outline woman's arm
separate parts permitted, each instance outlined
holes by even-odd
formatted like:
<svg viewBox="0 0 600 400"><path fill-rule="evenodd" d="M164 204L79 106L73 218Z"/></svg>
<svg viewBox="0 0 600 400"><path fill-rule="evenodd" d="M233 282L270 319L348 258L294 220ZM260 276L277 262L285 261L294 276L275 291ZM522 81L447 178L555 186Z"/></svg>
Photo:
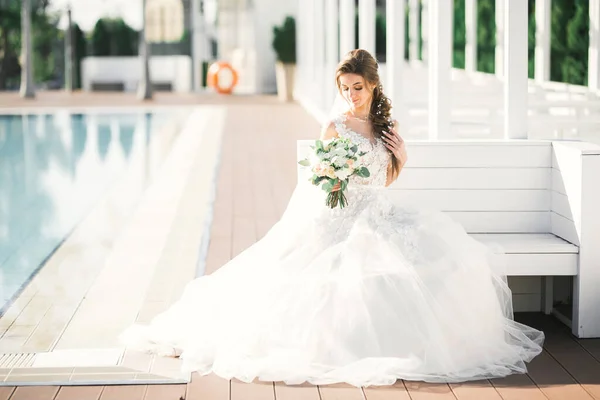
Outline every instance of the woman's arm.
<svg viewBox="0 0 600 400"><path fill-rule="evenodd" d="M392 131L386 134L383 139L386 147L391 150L396 157L397 172L394 172L392 161L389 162L387 174L386 186L388 186L394 182L398 177L407 160L407 156L404 141L398 133L399 129L399 125L398 121L394 120L394 127Z"/></svg>
<svg viewBox="0 0 600 400"><path fill-rule="evenodd" d="M321 140L326 140L336 138L338 137L338 134L335 128L335 126L333 122L329 122L325 124L324 124L321 130L320 139Z"/></svg>

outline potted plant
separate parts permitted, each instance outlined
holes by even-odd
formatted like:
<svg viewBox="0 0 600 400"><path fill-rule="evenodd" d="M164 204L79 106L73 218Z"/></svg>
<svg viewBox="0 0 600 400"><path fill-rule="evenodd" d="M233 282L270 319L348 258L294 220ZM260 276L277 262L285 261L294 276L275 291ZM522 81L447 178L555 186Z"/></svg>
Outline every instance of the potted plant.
<svg viewBox="0 0 600 400"><path fill-rule="evenodd" d="M290 16L286 17L282 26L275 26L273 29L273 41L272 45L277 57L276 68L276 80L278 96L281 101L291 101L292 97L294 82L294 78L296 59L296 34L295 19Z"/></svg>

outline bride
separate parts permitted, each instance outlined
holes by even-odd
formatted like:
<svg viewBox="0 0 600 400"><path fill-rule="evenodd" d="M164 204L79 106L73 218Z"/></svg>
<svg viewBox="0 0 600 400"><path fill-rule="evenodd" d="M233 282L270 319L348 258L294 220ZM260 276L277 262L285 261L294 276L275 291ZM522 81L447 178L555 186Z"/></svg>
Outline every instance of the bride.
<svg viewBox="0 0 600 400"><path fill-rule="evenodd" d="M352 176L346 192L349 205L342 209L325 207L325 192L303 181L299 182L282 217L265 237L210 275L200 277L189 283L178 301L146 326L133 325L120 338L130 348L183 358L183 369L251 383L254 379L299 384L305 382L315 384L348 383L356 386L389 385L400 379L434 382L454 382L491 378L526 372L526 363L542 351L543 333L512 320L511 293L502 274L490 261L491 250L468 236L461 226L442 213L427 211L418 207L393 205L384 188L397 179L407 159L404 143L390 117L390 103L382 91L375 59L365 50L352 50L335 71L337 87L349 106L347 111L334 118L323 130L321 138L347 137L360 147L371 175L367 178Z"/></svg>

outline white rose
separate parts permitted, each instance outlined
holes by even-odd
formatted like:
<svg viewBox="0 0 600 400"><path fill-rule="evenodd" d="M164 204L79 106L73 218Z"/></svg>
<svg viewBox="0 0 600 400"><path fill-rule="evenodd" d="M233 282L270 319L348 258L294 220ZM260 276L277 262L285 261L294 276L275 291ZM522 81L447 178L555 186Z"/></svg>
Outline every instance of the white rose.
<svg viewBox="0 0 600 400"><path fill-rule="evenodd" d="M350 170L346 169L341 169L336 171L336 177L341 180L343 180L347 179L350 175L351 174Z"/></svg>

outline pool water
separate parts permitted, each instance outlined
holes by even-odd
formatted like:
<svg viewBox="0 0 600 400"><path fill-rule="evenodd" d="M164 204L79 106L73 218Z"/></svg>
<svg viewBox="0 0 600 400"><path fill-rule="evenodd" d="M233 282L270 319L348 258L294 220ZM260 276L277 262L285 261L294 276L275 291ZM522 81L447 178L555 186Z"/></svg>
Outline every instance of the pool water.
<svg viewBox="0 0 600 400"><path fill-rule="evenodd" d="M141 112L112 114L70 114L66 112L30 115L0 115L0 315L51 255L119 179L126 173L136 178L122 196L124 209L130 209L141 196L144 188L164 157L165 144L156 138L181 115L165 111L156 113Z"/></svg>

